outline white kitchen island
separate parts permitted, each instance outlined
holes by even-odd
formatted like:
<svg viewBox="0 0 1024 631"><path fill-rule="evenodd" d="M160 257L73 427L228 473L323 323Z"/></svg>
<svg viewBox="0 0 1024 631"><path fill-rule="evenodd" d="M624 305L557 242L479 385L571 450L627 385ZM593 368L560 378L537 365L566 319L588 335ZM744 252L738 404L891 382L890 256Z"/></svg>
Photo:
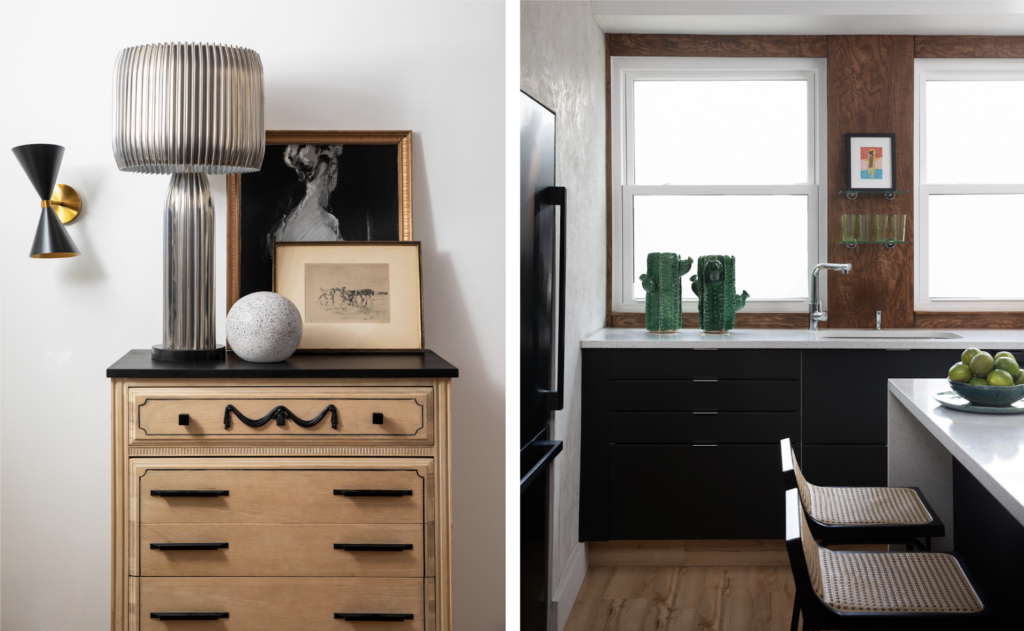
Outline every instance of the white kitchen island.
<svg viewBox="0 0 1024 631"><path fill-rule="evenodd" d="M990 415L968 413L942 407L932 395L951 389L944 379L891 379L888 383L888 486L912 486L920 488L934 511L945 525L946 537L933 539L933 549L960 551L991 602L1005 629L1021 622L1015 611L1024 583L1024 423L1024 414Z"/></svg>

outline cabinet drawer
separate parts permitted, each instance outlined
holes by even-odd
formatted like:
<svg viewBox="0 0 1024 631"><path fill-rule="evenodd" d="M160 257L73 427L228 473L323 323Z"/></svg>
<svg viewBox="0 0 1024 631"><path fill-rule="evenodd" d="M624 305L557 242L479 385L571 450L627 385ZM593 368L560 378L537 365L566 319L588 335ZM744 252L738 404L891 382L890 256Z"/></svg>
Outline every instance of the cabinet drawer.
<svg viewBox="0 0 1024 631"><path fill-rule="evenodd" d="M731 379L754 380L800 380L800 350L750 350L630 349L610 351L609 362L610 380L654 380Z"/></svg>
<svg viewBox="0 0 1024 631"><path fill-rule="evenodd" d="M399 523L420 524L424 522L424 480L416 470L371 469L323 470L302 470L297 466L295 470L285 469L261 470L235 469L163 469L146 471L138 480L139 524L239 524L243 523L322 524L376 524ZM383 497L359 492L391 493Z"/></svg>
<svg viewBox="0 0 1024 631"><path fill-rule="evenodd" d="M130 445L140 445L242 442L246 444L389 444L416 445L433 444L433 391L430 387L262 388L230 387L226 388L135 388L130 391Z"/></svg>
<svg viewBox="0 0 1024 631"><path fill-rule="evenodd" d="M615 445L610 448L610 539L744 539L783 538L785 529L783 480L780 471L779 445L722 445L715 447L683 446L639 446Z"/></svg>
<svg viewBox="0 0 1024 631"><path fill-rule="evenodd" d="M422 524L413 524L144 524L139 527L141 576L343 576L424 577L424 541ZM213 549L186 550L176 549L167 545L199 544L193 547L207 546ZM391 550L358 549L374 545L394 546ZM340 543L346 548L336 549Z"/></svg>
<svg viewBox="0 0 1024 631"><path fill-rule="evenodd" d="M798 444L800 440L800 413L732 413L610 413L610 442L619 444L642 443L668 444L677 443L756 444L760 443L777 445L782 438L790 438L793 443Z"/></svg>
<svg viewBox="0 0 1024 631"><path fill-rule="evenodd" d="M146 631L213 629L228 631L280 631L286 629L300 629L304 631L363 631L374 629L421 631L425 628L424 619L427 595L433 593L432 580L396 578L333 578L194 577L172 578L146 577L133 580L138 599L131 612L138 622L129 626ZM352 621L336 618L336 614L383 614L412 616L405 620L375 623ZM227 614L215 621L160 620L152 614L194 613L198 612Z"/></svg>
<svg viewBox="0 0 1024 631"><path fill-rule="evenodd" d="M711 382L689 381L622 381L610 383L610 409L614 412L724 411L739 412L797 412L800 408L800 382L746 381L723 381Z"/></svg>

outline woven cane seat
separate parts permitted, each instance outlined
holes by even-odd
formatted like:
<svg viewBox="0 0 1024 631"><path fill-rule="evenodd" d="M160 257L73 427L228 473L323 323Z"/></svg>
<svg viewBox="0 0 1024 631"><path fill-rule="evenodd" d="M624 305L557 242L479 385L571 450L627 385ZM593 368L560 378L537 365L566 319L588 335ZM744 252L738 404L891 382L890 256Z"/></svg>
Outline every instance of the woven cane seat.
<svg viewBox="0 0 1024 631"><path fill-rule="evenodd" d="M940 553L838 552L819 547L812 537L805 516L801 514L801 539L813 589L824 603L841 612L911 612L972 613L982 611L982 604L954 556Z"/></svg>
<svg viewBox="0 0 1024 631"><path fill-rule="evenodd" d="M908 488L876 487L820 487L807 482L802 475L794 454L793 463L802 502L810 517L823 524L837 526L866 525L906 525L931 523L932 518L915 491Z"/></svg>

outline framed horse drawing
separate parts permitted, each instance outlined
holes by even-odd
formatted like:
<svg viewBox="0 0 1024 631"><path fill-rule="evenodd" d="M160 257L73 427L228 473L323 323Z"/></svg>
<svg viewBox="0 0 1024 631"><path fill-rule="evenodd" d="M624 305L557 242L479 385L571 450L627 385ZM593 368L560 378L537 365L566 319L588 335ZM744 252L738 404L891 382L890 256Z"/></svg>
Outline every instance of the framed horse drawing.
<svg viewBox="0 0 1024 631"><path fill-rule="evenodd" d="M419 242L293 242L277 241L274 246L273 291L290 299L299 310L303 324L303 331L299 351L420 351L424 349L422 307L422 281Z"/></svg>
<svg viewBox="0 0 1024 631"><path fill-rule="evenodd" d="M257 291L270 291L272 284L274 247L277 242L327 242L412 241L412 204L411 131L266 131L266 154L261 169L255 173L227 176L227 310L241 297Z"/></svg>

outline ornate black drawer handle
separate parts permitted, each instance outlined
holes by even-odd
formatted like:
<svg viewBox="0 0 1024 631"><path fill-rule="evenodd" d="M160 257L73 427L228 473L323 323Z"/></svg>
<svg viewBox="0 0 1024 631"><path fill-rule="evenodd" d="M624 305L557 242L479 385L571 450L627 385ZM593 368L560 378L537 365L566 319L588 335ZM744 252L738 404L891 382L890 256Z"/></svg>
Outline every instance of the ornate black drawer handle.
<svg viewBox="0 0 1024 631"><path fill-rule="evenodd" d="M229 496L229 490L151 490L151 495L161 497L210 497Z"/></svg>
<svg viewBox="0 0 1024 631"><path fill-rule="evenodd" d="M385 489L381 490L367 489L334 489L334 495L353 497L391 497L410 496L413 494L412 490L405 490L395 489L389 490Z"/></svg>
<svg viewBox="0 0 1024 631"><path fill-rule="evenodd" d="M343 619L349 621L398 621L411 620L414 618L413 614L393 614L371 613L334 613L334 619Z"/></svg>
<svg viewBox="0 0 1024 631"><path fill-rule="evenodd" d="M368 552L385 551L387 552L413 550L413 544L354 544L334 543L334 550L343 550L353 552Z"/></svg>
<svg viewBox="0 0 1024 631"><path fill-rule="evenodd" d="M151 612L150 617L161 620L217 620L223 618L229 618L229 612Z"/></svg>
<svg viewBox="0 0 1024 631"><path fill-rule="evenodd" d="M286 419L290 419L298 425L306 428L313 427L322 420L327 413L331 412L331 425L333 429L337 429L338 421L338 413L334 404L329 404L321 413L311 420L306 421L297 416L286 407L282 405L276 406L265 416L259 419L250 419L240 413L233 405L229 404L225 407L224 420L225 430L230 428L232 411L245 425L253 428L260 427L267 423L271 418L275 418L277 426L284 426Z"/></svg>
<svg viewBox="0 0 1024 631"><path fill-rule="evenodd" d="M230 545L226 542L206 543L151 543L150 548L155 550L168 551L199 550L208 550L227 549Z"/></svg>

